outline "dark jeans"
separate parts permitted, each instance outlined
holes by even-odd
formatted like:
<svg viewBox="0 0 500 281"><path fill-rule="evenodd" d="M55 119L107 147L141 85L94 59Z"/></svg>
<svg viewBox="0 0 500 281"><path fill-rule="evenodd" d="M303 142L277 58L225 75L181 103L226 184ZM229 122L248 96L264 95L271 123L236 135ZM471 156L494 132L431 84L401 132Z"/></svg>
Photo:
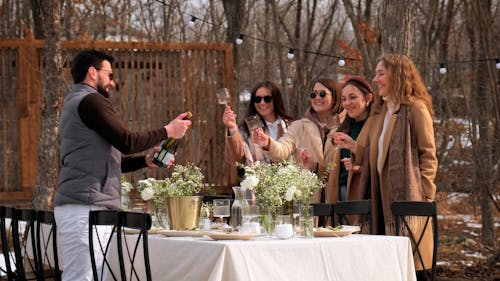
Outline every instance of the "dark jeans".
<svg viewBox="0 0 500 281"><path fill-rule="evenodd" d="M347 187L346 185L342 185L340 186L339 187L339 201L343 201L347 200Z"/></svg>

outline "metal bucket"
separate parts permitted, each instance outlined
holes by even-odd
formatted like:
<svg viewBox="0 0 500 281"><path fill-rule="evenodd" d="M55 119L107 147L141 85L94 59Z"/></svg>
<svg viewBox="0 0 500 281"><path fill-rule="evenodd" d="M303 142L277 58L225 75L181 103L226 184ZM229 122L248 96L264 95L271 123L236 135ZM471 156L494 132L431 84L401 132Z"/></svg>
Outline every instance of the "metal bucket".
<svg viewBox="0 0 500 281"><path fill-rule="evenodd" d="M169 225L171 230L192 230L198 227L199 218L202 201L202 196L177 196L173 197L165 197L165 203L169 220Z"/></svg>

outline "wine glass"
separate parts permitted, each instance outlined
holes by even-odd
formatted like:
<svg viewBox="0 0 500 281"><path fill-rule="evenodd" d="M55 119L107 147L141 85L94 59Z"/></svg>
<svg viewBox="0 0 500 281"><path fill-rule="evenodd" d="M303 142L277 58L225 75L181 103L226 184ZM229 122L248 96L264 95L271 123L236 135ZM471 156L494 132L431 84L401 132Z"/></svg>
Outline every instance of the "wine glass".
<svg viewBox="0 0 500 281"><path fill-rule="evenodd" d="M215 217L219 217L222 223L224 222L224 218L230 216L230 199L214 199L213 202L213 216Z"/></svg>
<svg viewBox="0 0 500 281"><path fill-rule="evenodd" d="M216 95L219 104L223 104L227 107L229 103L231 98L229 92L227 88L221 88L216 91Z"/></svg>
<svg viewBox="0 0 500 281"><path fill-rule="evenodd" d="M260 116L258 115L253 115L245 118L245 121L247 125L249 131L252 132L256 129L261 128L264 126Z"/></svg>

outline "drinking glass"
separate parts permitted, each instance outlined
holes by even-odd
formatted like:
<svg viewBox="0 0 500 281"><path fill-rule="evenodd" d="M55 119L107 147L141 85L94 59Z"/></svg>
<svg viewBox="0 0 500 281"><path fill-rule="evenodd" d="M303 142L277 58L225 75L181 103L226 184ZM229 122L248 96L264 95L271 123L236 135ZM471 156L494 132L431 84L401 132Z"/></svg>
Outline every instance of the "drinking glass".
<svg viewBox="0 0 500 281"><path fill-rule="evenodd" d="M245 120L246 123L249 131L252 132L256 129L264 127L264 125L259 115L251 115L253 116L246 117Z"/></svg>
<svg viewBox="0 0 500 281"><path fill-rule="evenodd" d="M223 104L227 107L229 103L231 98L229 92L227 88L221 88L216 91L216 95L219 104Z"/></svg>
<svg viewBox="0 0 500 281"><path fill-rule="evenodd" d="M213 202L213 216L215 217L219 217L221 220L221 222L224 222L224 218L229 217L230 215L230 199L214 199Z"/></svg>
<svg viewBox="0 0 500 281"><path fill-rule="evenodd" d="M260 208L255 199L251 200L244 200L243 209L243 215L242 232L248 232L260 234L260 225L259 221L260 213Z"/></svg>

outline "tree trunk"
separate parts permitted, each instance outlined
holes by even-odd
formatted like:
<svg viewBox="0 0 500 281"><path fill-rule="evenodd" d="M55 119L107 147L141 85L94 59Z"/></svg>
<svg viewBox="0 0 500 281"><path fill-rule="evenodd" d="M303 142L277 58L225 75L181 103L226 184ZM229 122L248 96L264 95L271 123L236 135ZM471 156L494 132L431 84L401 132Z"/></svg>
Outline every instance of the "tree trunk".
<svg viewBox="0 0 500 281"><path fill-rule="evenodd" d="M246 0L224 0L222 1L227 20L227 36L226 41L232 43L234 47L233 50L233 56L234 70L238 69L238 50L235 45L235 39L238 37L242 27L242 23L244 20L244 9L246 4ZM234 77L238 77L236 74Z"/></svg>
<svg viewBox="0 0 500 281"><path fill-rule="evenodd" d="M490 82L495 80L495 71L491 71L488 62L479 61L476 66L476 71L478 79L477 96L474 100L477 102L478 114L479 136L476 156L479 170L481 171L475 175L479 175L480 189L481 210L482 218L482 238L484 245L495 247L495 231L492 207L493 200L491 191L495 189L496 182L491 180L496 178L495 167L499 160L498 154L495 153L496 149L494 144L498 145L499 141L494 139L494 130L493 126L497 126L498 120L492 122L493 118L498 118L498 107L495 111L496 88L496 83ZM491 47L492 35L490 28L492 22L491 7L490 1L472 1L472 11L480 29L478 57L483 58L492 57L489 50L495 50Z"/></svg>
<svg viewBox="0 0 500 281"><path fill-rule="evenodd" d="M46 32L44 59L45 64L44 71L44 76L45 84L43 94L42 119L42 124L38 155L39 169L36 183L33 195L33 207L37 209L52 209L53 205L53 195L57 187L59 160L58 131L58 125L62 102L64 85L63 82L63 63L60 44L60 31L61 23L60 21L61 1L57 0L45 0L42 17L44 20L44 29Z"/></svg>
<svg viewBox="0 0 500 281"><path fill-rule="evenodd" d="M381 49L383 54L391 53L396 54L410 55L413 40L412 31L412 16L411 12L413 8L413 0L384 0L382 4L382 8L380 28L381 34Z"/></svg>
<svg viewBox="0 0 500 281"><path fill-rule="evenodd" d="M33 19L33 23L34 35L35 39L44 39L43 21L42 16L41 8L42 2L41 0L31 0L31 6Z"/></svg>
<svg viewBox="0 0 500 281"><path fill-rule="evenodd" d="M351 22L353 28L357 46L361 53L363 60L364 73L365 77L371 77L374 70L372 63L376 58L370 57L370 53L368 51L369 48L367 43L363 37L360 31L359 27L361 23L358 19L361 18L354 13L354 9L351 0L343 0L344 6L347 14ZM365 8L367 11L371 10L369 6Z"/></svg>

